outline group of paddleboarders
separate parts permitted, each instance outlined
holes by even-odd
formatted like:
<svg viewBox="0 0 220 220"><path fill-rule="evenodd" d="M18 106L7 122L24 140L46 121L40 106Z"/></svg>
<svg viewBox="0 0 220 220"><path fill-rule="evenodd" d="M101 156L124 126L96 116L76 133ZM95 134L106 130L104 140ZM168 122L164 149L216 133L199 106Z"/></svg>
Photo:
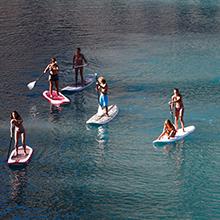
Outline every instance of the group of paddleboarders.
<svg viewBox="0 0 220 220"><path fill-rule="evenodd" d="M49 85L49 90L50 96L52 99L53 95L52 93L53 89L53 85L54 83L56 88L57 94L58 97L59 95L59 67L57 63L57 61L55 57L51 58L51 61L44 70L44 73L47 73L49 70L49 79L48 77ZM80 73L81 81L81 85L84 85L85 81L84 82L83 71L83 67L87 65L88 63L85 57L81 52L81 48L77 48L75 53L73 55L73 68L75 71L75 84L77 87L78 77L78 73Z"/></svg>
<svg viewBox="0 0 220 220"><path fill-rule="evenodd" d="M184 112L184 108L182 96L177 88L174 88L172 97L168 104L169 104L171 113L172 115L174 111L175 119L174 125L169 119L165 120L163 130L159 137L158 136L159 141L162 137L167 136L169 140L170 138L171 137L175 137L176 134L178 129L178 122L180 119L181 128L182 126L182 131L185 132L184 127L184 122L183 118Z"/></svg>
<svg viewBox="0 0 220 220"><path fill-rule="evenodd" d="M14 142L15 153L14 157L18 157L18 144L19 138L21 138L22 144L24 151L24 155L27 155L26 148L25 137L26 135L25 130L23 125L23 121L21 117L18 113L17 111L13 111L10 115L11 120L10 121L10 135L12 139L14 135ZM44 74L45 73L49 72L49 79L48 77L49 85L49 94L52 99L53 97L53 85L55 84L57 96L59 96L59 67L57 63L56 57L52 57L50 62L44 70ZM105 109L105 115L109 117L108 110L108 86L106 80L103 76L100 76L96 81L96 89L99 94L99 107L100 105L102 110ZM75 71L75 85L77 86L78 77L78 73L80 73L81 79L81 85L84 85L83 68L84 66L88 64L87 60L86 60L84 55L81 53L81 49L77 47L76 51L73 56L73 68Z"/></svg>

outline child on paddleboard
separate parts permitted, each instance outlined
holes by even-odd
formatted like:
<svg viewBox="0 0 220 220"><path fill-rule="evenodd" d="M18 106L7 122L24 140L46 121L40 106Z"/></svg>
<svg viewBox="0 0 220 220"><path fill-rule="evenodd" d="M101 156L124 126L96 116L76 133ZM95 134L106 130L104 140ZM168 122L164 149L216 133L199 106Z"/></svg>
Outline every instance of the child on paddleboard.
<svg viewBox="0 0 220 220"><path fill-rule="evenodd" d="M78 47L75 54L74 52L73 59L73 69L75 69L75 84L77 87L78 76L78 72L80 72L81 80L81 84L84 85L83 71L83 67L84 63L87 64L87 61L84 56L81 52L81 49L79 48Z"/></svg>
<svg viewBox="0 0 220 220"><path fill-rule="evenodd" d="M53 82L55 83L57 94L58 97L59 95L59 77L58 75L59 71L59 67L58 65L55 57L51 58L51 63L48 64L44 71L45 74L49 69L49 79L48 77L49 85L49 90L50 96L52 99Z"/></svg>
<svg viewBox="0 0 220 220"><path fill-rule="evenodd" d="M164 123L163 132L161 134L158 138L160 140L162 137L167 136L168 139L170 139L170 137L174 137L177 131L176 130L174 126L170 120L168 118Z"/></svg>
<svg viewBox="0 0 220 220"><path fill-rule="evenodd" d="M106 112L105 110L105 115L109 117L108 110L108 86L106 81L104 77L102 76L100 76L97 81L96 88L99 93L99 103L102 109L105 108Z"/></svg>
<svg viewBox="0 0 220 220"><path fill-rule="evenodd" d="M175 88L174 88L173 92L173 96L171 97L171 101L169 103L171 109L175 109L175 127L177 131L178 129L178 121L180 118L180 122L182 127L183 133L184 131L184 123L183 118L184 112L184 108L182 96L179 91L179 89Z"/></svg>
<svg viewBox="0 0 220 220"><path fill-rule="evenodd" d="M18 142L20 136L22 140L23 150L24 148L24 154L27 155L28 155L26 151L26 147L25 138L26 135L25 130L22 123L23 123L23 121L20 115L15 111L13 111L10 115L11 120L10 123L10 135L12 139L14 133L14 142L15 140L14 146L16 150L16 154L14 155L15 157L18 156Z"/></svg>

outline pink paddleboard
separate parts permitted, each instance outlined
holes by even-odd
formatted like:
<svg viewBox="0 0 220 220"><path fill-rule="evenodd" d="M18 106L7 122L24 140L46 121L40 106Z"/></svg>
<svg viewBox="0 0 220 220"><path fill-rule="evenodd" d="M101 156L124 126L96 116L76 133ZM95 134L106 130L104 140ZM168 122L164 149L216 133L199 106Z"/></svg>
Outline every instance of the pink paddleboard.
<svg viewBox="0 0 220 220"><path fill-rule="evenodd" d="M18 151L18 156L14 156L16 152L15 149L11 152L10 157L8 159L8 165L24 165L28 164L31 158L33 153L33 149L30 147L26 145L26 152L29 154L27 155L24 154L23 146L19 146Z"/></svg>
<svg viewBox="0 0 220 220"><path fill-rule="evenodd" d="M43 95L51 104L56 105L66 104L70 103L70 100L61 93L60 92L58 97L56 90L55 92L55 90L52 91L52 97L50 97L50 94L48 90L47 90L43 92Z"/></svg>

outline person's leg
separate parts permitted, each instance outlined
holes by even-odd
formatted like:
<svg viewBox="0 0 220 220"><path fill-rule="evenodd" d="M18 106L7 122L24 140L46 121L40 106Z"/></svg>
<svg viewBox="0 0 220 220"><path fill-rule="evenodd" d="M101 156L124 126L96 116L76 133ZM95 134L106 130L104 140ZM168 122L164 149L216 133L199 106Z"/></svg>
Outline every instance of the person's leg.
<svg viewBox="0 0 220 220"><path fill-rule="evenodd" d="M108 106L105 106L106 112L106 114L109 118L108 110Z"/></svg>
<svg viewBox="0 0 220 220"><path fill-rule="evenodd" d="M15 158L18 154L18 145L19 133L15 131L14 138L15 144L14 142L14 147L16 151L15 156Z"/></svg>
<svg viewBox="0 0 220 220"><path fill-rule="evenodd" d="M83 67L80 68L81 84L84 85L83 71Z"/></svg>
<svg viewBox="0 0 220 220"><path fill-rule="evenodd" d="M26 147L26 137L25 132L21 134L22 143L24 151L24 152L27 156Z"/></svg>
<svg viewBox="0 0 220 220"><path fill-rule="evenodd" d="M75 86L77 86L78 76L78 68L76 68L75 71Z"/></svg>
<svg viewBox="0 0 220 220"><path fill-rule="evenodd" d="M177 131L178 129L178 124L179 114L179 110L176 109L175 112L175 127Z"/></svg>
<svg viewBox="0 0 220 220"><path fill-rule="evenodd" d="M108 111L108 95L105 95L104 98L104 103L106 110L106 115L109 116Z"/></svg>
<svg viewBox="0 0 220 220"><path fill-rule="evenodd" d="M57 94L58 97L59 95L59 80L56 80L55 83Z"/></svg>
<svg viewBox="0 0 220 220"><path fill-rule="evenodd" d="M49 92L51 98L52 96L53 84L51 79L49 82Z"/></svg>
<svg viewBox="0 0 220 220"><path fill-rule="evenodd" d="M184 113L184 109L182 108L180 111L180 121L183 132L185 131L184 128L184 122L183 117Z"/></svg>

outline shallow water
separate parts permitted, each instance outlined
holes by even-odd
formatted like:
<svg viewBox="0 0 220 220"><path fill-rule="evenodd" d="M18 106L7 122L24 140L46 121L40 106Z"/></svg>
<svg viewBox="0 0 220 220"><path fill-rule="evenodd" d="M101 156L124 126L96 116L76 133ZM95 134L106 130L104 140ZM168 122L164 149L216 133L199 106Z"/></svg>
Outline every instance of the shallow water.
<svg viewBox="0 0 220 220"><path fill-rule="evenodd" d="M0 219L15 218L25 219L29 218L70 219L220 219L220 192L218 171L220 166L219 134L220 126L218 101L220 97L219 86L220 81L219 72L220 42L219 38L220 4L215 1L152 1L142 0L100 1L94 0L68 1L31 1L17 0L11 1L1 0L0 5L1 69L0 134L1 138L0 159ZM72 70L72 52L77 47L81 47L90 64L85 73L97 72L106 76L110 89L110 103L119 105L119 116L106 126L86 126L85 121L97 111L97 96L93 86L80 93L69 95L72 104L58 109L50 106L41 93L48 88L47 77L42 78L31 92L25 85L40 75L52 56L56 56L60 67L60 87L64 86L73 79ZM161 132L163 121L170 117L168 103L173 87L179 87L184 99L186 125L196 125L196 131L182 142L158 148L153 147L152 142ZM22 115L27 132L27 142L35 151L30 165L20 170L9 169L5 162L9 143L9 113L15 109Z"/></svg>

